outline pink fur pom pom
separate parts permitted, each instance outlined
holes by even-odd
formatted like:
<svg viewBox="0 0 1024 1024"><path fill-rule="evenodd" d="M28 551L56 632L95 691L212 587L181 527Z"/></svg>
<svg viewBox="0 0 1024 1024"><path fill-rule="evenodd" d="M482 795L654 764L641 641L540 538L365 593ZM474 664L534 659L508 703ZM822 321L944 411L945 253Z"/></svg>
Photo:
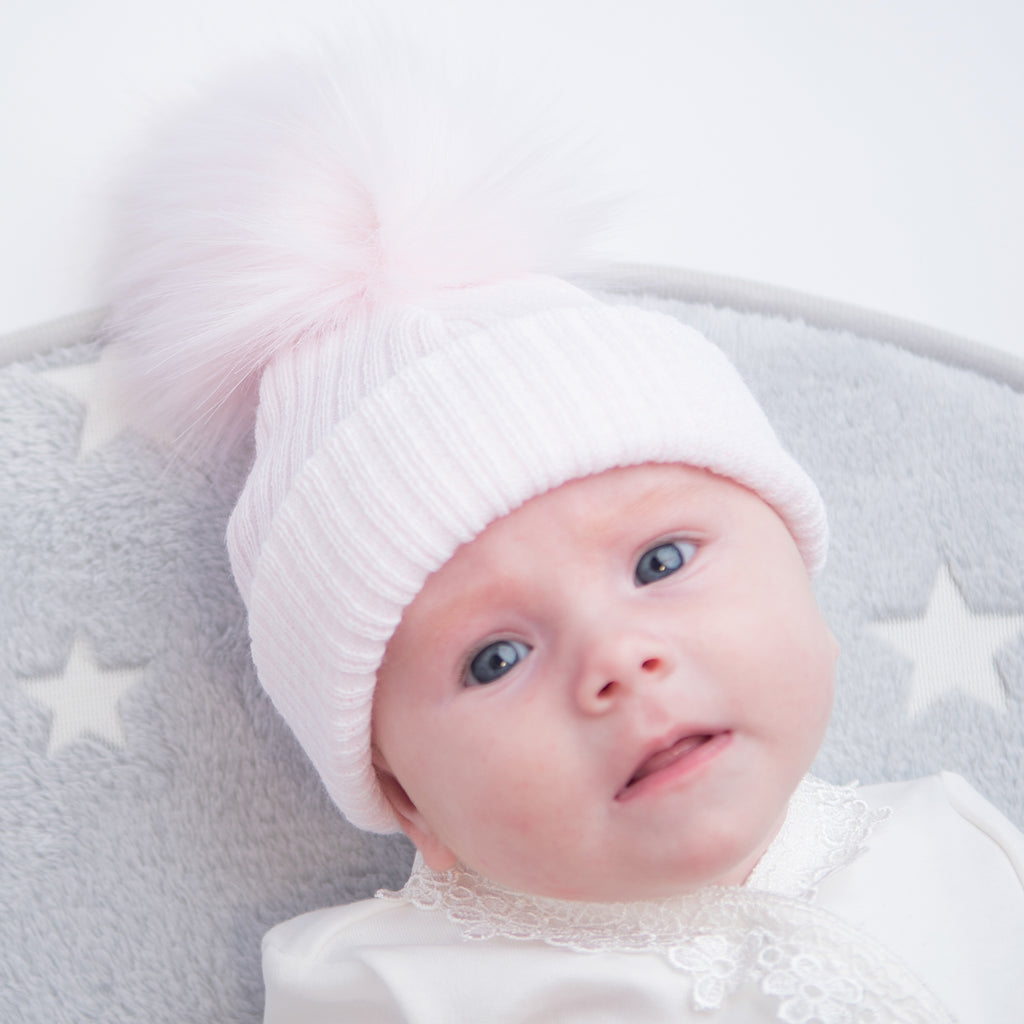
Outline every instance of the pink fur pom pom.
<svg viewBox="0 0 1024 1024"><path fill-rule="evenodd" d="M502 102L392 38L376 36L310 57L257 67L214 90L166 131L120 209L124 227L117 250L112 310L105 329L115 372L147 428L203 445L227 444L251 432L261 369L282 349L316 339L343 344L345 320L357 304L429 304L445 292L534 273L569 272L581 261L584 243L603 217L604 203L581 196L579 178L588 161L566 132L538 130L521 103Z"/></svg>

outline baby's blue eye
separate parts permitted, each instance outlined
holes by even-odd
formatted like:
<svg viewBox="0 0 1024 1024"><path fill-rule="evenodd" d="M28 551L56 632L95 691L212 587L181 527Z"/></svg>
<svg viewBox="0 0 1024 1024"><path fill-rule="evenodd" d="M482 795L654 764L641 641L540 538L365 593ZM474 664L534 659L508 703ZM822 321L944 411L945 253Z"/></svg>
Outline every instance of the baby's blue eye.
<svg viewBox="0 0 1024 1024"><path fill-rule="evenodd" d="M470 663L468 685L485 684L496 680L521 661L530 653L530 647L520 641L512 640L500 640L488 645L475 655Z"/></svg>
<svg viewBox="0 0 1024 1024"><path fill-rule="evenodd" d="M696 551L696 546L688 542L670 542L661 544L645 552L640 559L635 570L635 580L638 585L646 585L671 575L680 569L692 558Z"/></svg>

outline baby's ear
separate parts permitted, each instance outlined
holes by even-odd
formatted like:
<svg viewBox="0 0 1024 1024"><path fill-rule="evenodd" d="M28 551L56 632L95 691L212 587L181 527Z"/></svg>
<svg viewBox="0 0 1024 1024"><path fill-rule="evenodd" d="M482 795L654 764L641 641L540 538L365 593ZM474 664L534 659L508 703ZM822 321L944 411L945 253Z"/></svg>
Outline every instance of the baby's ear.
<svg viewBox="0 0 1024 1024"><path fill-rule="evenodd" d="M399 821L403 832L416 846L428 867L435 871L448 871L457 864L458 859L454 852L443 843L415 805L402 785L386 766L381 756L375 755L374 765L381 788Z"/></svg>

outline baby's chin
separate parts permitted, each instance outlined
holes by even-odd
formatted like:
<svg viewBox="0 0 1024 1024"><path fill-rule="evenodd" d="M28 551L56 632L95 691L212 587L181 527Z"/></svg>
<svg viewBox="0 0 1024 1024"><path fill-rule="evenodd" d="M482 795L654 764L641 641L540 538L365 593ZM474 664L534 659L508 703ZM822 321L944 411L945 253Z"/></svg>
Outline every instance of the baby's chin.
<svg viewBox="0 0 1024 1024"><path fill-rule="evenodd" d="M711 886L742 886L777 836L786 818L787 805L752 833L742 829L721 833L712 841L702 844L681 840L672 844L678 854L648 859L626 855L627 861L610 859L602 864L590 856L582 863L548 854L535 859L521 854L516 860L497 859L472 870L505 888L541 897L582 902L612 903L646 901L675 898ZM632 853L644 850L639 838Z"/></svg>

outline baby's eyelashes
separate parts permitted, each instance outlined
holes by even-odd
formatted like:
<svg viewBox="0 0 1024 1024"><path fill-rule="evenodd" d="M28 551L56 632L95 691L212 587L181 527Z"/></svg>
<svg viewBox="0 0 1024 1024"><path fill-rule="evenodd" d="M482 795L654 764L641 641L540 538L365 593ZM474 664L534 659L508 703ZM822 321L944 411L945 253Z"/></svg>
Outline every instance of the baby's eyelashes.
<svg viewBox="0 0 1024 1024"><path fill-rule="evenodd" d="M488 644L473 657L468 666L465 683L469 686L485 684L496 681L512 668L526 658L532 649L526 644L518 640L503 639Z"/></svg>
<svg viewBox="0 0 1024 1024"><path fill-rule="evenodd" d="M652 583L671 575L689 563L696 553L697 545L688 541L671 541L657 544L642 555L637 564L634 577L637 585L642 586Z"/></svg>

